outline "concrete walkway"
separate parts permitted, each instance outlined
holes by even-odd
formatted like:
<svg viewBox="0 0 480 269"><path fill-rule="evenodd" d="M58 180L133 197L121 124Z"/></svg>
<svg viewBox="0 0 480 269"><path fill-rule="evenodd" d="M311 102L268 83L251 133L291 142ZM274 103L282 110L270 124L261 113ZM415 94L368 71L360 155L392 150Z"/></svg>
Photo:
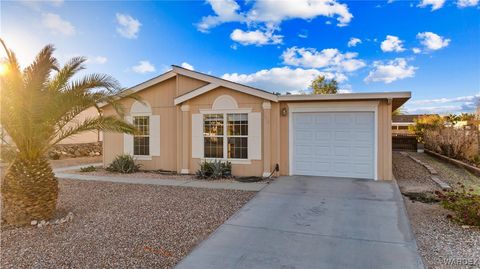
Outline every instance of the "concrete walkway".
<svg viewBox="0 0 480 269"><path fill-rule="evenodd" d="M207 268L212 269L241 268L249 269L258 268L266 269L281 268L289 269L298 268L362 268L423 268L409 223L401 196L395 182L377 182L364 180L320 177L281 177L265 188L253 199L190 253L176 268L183 269Z"/></svg>
<svg viewBox="0 0 480 269"><path fill-rule="evenodd" d="M123 176L94 176L86 174L77 174L67 173L64 171L77 170L83 167L92 165L101 167L102 163L96 164L82 165L58 168L53 170L57 178L94 181L115 182L119 183L142 184L154 185L171 186L193 187L198 188L221 189L251 191L259 191L264 188L267 184L266 182L245 183L239 182L221 182L198 180L174 179L165 179L143 178Z"/></svg>

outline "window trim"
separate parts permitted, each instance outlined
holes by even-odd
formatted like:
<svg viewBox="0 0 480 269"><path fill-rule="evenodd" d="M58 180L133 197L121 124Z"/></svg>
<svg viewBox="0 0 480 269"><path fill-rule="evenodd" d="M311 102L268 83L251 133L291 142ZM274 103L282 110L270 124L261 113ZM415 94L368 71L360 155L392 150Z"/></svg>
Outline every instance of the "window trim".
<svg viewBox="0 0 480 269"><path fill-rule="evenodd" d="M217 158L205 157L205 148L201 160L204 161L213 161L217 160L224 161L228 161L234 164L251 164L251 160L249 159L248 152L248 144L249 134L242 136L236 135L228 136L227 132L228 120L227 114L246 114L248 120L248 114L253 110L250 108L245 109L213 110L200 109L200 114L202 114L202 127L203 143L203 147L205 147L205 139L204 128L205 121L204 116L208 114L223 114L223 135L214 137L223 137L223 158ZM228 137L246 137L247 139L247 158L244 159L240 158L227 158L224 156L228 156ZM247 123L250 124L250 122Z"/></svg>
<svg viewBox="0 0 480 269"><path fill-rule="evenodd" d="M150 160L152 159L150 147L150 128L151 124L150 119L150 115L147 115L147 113L137 113L133 115L132 116L132 124L135 124L135 117L146 117L148 120L148 135L140 135L142 136L136 135L132 135L133 137L133 142L132 146L133 146L132 154L136 160ZM135 155L135 137L147 137L149 142L148 155Z"/></svg>

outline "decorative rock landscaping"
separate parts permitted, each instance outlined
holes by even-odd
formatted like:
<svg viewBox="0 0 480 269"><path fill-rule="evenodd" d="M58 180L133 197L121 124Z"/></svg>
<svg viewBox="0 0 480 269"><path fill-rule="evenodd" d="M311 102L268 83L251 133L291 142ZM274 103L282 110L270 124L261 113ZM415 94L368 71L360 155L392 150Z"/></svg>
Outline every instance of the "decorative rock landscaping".
<svg viewBox="0 0 480 269"><path fill-rule="evenodd" d="M452 213L439 205L433 192L442 187L433 181L432 177L436 179L441 177L452 186L459 182L474 184L479 184L480 180L466 171L449 164L437 162L427 155L415 153L403 153L393 152L393 172L403 195L405 203L412 227L416 237L418 247L426 268L480 268L480 262L480 230L471 226L461 225L446 218ZM448 266L448 263L455 259L462 259L475 262L472 266ZM424 163L436 171L438 175L432 175L428 169L419 163ZM414 161L415 158L420 162Z"/></svg>
<svg viewBox="0 0 480 269"><path fill-rule="evenodd" d="M443 189L451 189L451 186L446 183L440 179L439 175L438 177L438 172L431 166L428 164L424 162L405 152L401 152L401 153L403 156L407 156L419 164L425 167L425 169L427 169L431 175L430 178Z"/></svg>
<svg viewBox="0 0 480 269"><path fill-rule="evenodd" d="M49 221L42 220L40 221L35 220L31 221L31 225L40 228L45 227L49 225L54 225L63 224L69 221L72 221L73 219L73 213L71 212L69 212L65 217Z"/></svg>
<svg viewBox="0 0 480 269"><path fill-rule="evenodd" d="M49 158L56 160L56 159L65 158L90 157L98 156L102 155L102 142L96 142L98 143L93 143L71 144L63 144L55 145L53 149L48 153Z"/></svg>

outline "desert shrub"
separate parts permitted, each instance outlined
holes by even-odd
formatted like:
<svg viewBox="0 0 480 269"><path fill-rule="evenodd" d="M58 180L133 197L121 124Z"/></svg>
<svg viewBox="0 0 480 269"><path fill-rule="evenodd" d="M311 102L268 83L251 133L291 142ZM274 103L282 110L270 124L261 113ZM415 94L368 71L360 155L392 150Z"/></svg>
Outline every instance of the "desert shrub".
<svg viewBox="0 0 480 269"><path fill-rule="evenodd" d="M474 159L478 152L478 135L477 131L471 130L458 129L450 127L446 128L438 127L440 128L429 129L424 132L425 147L429 149L449 157L461 160L465 160L474 163Z"/></svg>
<svg viewBox="0 0 480 269"><path fill-rule="evenodd" d="M424 143L424 134L426 130L436 129L439 128L443 127L444 123L444 119L438 115L425 115L414 119L414 125L409 126L409 131L415 133L418 142L423 143Z"/></svg>
<svg viewBox="0 0 480 269"><path fill-rule="evenodd" d="M82 167L80 168L80 172L93 172L97 170L96 167L95 167L91 165L91 166Z"/></svg>
<svg viewBox="0 0 480 269"><path fill-rule="evenodd" d="M440 200L443 207L453 211L455 215L448 215L447 217L451 218L460 223L468 225L476 226L480 226L480 195L476 194L473 189L466 189L465 185L460 185L460 189L454 190L436 191L437 196Z"/></svg>
<svg viewBox="0 0 480 269"><path fill-rule="evenodd" d="M140 165L135 163L133 156L126 154L122 155L118 155L113 161L106 169L106 170L111 172L128 173L133 173L139 171Z"/></svg>
<svg viewBox="0 0 480 269"><path fill-rule="evenodd" d="M197 177L203 179L214 179L227 178L231 177L231 171L232 167L230 162L224 162L217 160L211 162L209 161L203 161L200 165L200 167L196 174Z"/></svg>
<svg viewBox="0 0 480 269"><path fill-rule="evenodd" d="M474 164L478 166L479 164L480 166L480 154L477 154L473 156L473 160L472 160Z"/></svg>

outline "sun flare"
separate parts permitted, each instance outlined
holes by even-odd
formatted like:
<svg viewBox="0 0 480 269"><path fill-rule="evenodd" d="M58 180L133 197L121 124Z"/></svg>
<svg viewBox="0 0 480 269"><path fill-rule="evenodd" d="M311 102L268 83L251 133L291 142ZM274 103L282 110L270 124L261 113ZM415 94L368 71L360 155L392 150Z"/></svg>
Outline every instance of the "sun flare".
<svg viewBox="0 0 480 269"><path fill-rule="evenodd" d="M2 76L6 75L8 71L8 67L7 64L4 63L0 63L0 76Z"/></svg>

